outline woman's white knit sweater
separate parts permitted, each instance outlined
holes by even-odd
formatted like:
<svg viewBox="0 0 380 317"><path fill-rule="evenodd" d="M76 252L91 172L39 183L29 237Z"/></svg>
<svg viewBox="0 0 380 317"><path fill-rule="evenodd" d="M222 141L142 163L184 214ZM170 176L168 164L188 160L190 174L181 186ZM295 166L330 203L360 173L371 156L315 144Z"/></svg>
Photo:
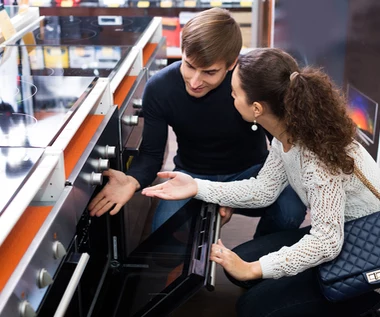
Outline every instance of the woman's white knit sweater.
<svg viewBox="0 0 380 317"><path fill-rule="evenodd" d="M343 231L344 221L351 220L380 210L380 201L354 174L350 175L343 174L335 175L330 174L324 164L317 158L315 154L298 146L293 146L288 152L284 152L282 145L277 139L273 139L269 155L263 167L257 177L246 180L223 183L197 179L198 192L195 198L205 201L235 208L256 208L268 206L274 202L285 187L290 184L310 211L311 221L311 231L298 242L292 246L283 248L260 258L260 262L263 273L263 278L278 278L289 275L294 275L307 269L335 258L340 252L344 238ZM356 165L373 185L380 192L380 168L364 148L354 141L349 151L354 160Z"/></svg>

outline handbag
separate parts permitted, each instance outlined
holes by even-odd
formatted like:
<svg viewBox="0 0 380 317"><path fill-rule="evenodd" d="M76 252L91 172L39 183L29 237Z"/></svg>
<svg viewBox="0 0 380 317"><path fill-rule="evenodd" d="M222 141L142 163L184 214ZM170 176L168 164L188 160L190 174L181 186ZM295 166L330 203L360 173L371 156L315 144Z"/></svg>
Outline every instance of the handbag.
<svg viewBox="0 0 380 317"><path fill-rule="evenodd" d="M371 214L345 223L344 228L344 243L341 252L334 260L323 263L318 267L318 279L323 294L329 301L336 302L346 300L365 293L380 287L380 212L376 212ZM359 169L355 167L354 173L367 187L376 197L380 199L380 194Z"/></svg>

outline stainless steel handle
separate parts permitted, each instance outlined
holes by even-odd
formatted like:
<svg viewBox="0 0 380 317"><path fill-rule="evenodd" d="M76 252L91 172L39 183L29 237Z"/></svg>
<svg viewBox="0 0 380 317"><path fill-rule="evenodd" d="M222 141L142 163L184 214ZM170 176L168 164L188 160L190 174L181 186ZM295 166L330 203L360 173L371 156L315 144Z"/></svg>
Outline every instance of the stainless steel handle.
<svg viewBox="0 0 380 317"><path fill-rule="evenodd" d="M213 243L217 243L218 240L220 236L221 222L221 217L219 211L217 211L216 221L215 234L215 238ZM216 262L212 261L211 263L210 274L210 281L209 285L213 288L215 287L216 267Z"/></svg>
<svg viewBox="0 0 380 317"><path fill-rule="evenodd" d="M54 317L63 317L69 305L77 287L79 283L81 277L86 267L90 257L88 253L83 253L81 256L77 266L69 283L62 298L54 315Z"/></svg>

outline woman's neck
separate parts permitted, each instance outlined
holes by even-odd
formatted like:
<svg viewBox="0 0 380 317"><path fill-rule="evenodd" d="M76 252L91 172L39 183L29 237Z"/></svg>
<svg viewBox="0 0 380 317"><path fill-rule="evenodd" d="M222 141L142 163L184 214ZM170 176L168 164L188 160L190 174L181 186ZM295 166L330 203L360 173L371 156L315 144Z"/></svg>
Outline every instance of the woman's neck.
<svg viewBox="0 0 380 317"><path fill-rule="evenodd" d="M282 143L284 152L288 152L291 149L292 145L290 138L291 139L286 130L285 124L281 121L273 118L274 119L270 119L263 121L265 122L259 122L259 119L258 121L270 134Z"/></svg>

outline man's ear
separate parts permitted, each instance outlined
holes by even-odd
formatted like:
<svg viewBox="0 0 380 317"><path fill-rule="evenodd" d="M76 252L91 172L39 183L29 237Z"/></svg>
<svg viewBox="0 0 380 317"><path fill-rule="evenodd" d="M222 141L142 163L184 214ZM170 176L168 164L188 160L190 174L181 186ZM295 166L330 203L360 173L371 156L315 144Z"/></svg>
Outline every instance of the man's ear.
<svg viewBox="0 0 380 317"><path fill-rule="evenodd" d="M230 71L234 69L237 63L238 59L238 57L237 57L230 67L229 66L228 71Z"/></svg>

